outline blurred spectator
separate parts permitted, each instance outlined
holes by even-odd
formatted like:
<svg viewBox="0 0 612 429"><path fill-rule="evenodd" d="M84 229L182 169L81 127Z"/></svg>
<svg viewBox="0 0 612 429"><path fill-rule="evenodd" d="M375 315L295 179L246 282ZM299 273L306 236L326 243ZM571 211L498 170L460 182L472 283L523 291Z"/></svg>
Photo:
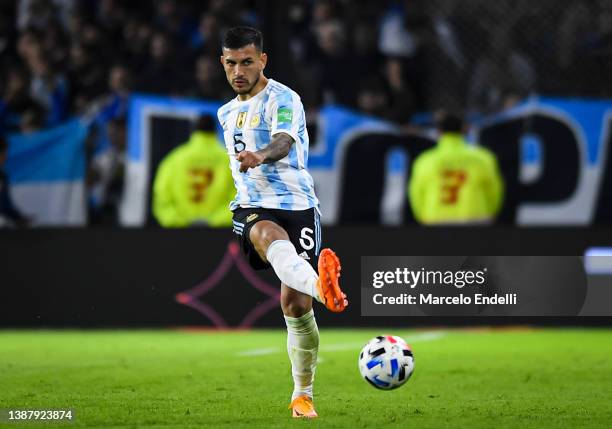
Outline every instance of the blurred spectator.
<svg viewBox="0 0 612 429"><path fill-rule="evenodd" d="M337 2L333 0L315 0L312 6L312 22L314 26L333 20L341 18L340 13L339 6Z"/></svg>
<svg viewBox="0 0 612 429"><path fill-rule="evenodd" d="M68 59L69 52L68 51L69 42L64 29L58 21L52 21L46 28L44 32L44 36L40 44L43 50L47 55L52 65L57 66L65 63Z"/></svg>
<svg viewBox="0 0 612 429"><path fill-rule="evenodd" d="M318 47L320 54L314 63L315 68L323 103L334 103L355 106L355 92L358 80L358 70L353 70L350 66L350 59L347 51L345 29L340 21L331 20L320 23L316 29Z"/></svg>
<svg viewBox="0 0 612 429"><path fill-rule="evenodd" d="M30 221L25 215L23 215L15 205L11 197L10 190L10 186L7 175L3 170L3 167L6 162L8 155L8 145L6 141L3 137L0 137L0 227L7 225L14 225L18 227L25 227L29 225Z"/></svg>
<svg viewBox="0 0 612 429"><path fill-rule="evenodd" d="M88 110L86 117L90 119L91 123L87 146L90 163L90 186L97 182L97 186L93 186L89 202L93 212L89 214L95 224L97 215L96 211L100 211L105 224L110 212L114 220L114 212L105 206L106 198L107 178L116 176L114 169L117 162L123 163L123 155L125 148L125 122L128 101L131 85L131 78L128 70L125 66L118 64L111 68L108 79L108 93L98 99Z"/></svg>
<svg viewBox="0 0 612 429"><path fill-rule="evenodd" d="M139 89L146 92L176 95L184 89L185 79L185 71L183 63L177 60L181 57L175 49L175 45L170 37L167 33L158 32L153 35L151 41L149 62L145 66L144 70L140 76L139 83Z"/></svg>
<svg viewBox="0 0 612 429"><path fill-rule="evenodd" d="M19 29L23 29L27 27L33 27L42 29L53 20L59 20L63 25L67 25L71 13L74 7L75 0L18 0L17 25Z"/></svg>
<svg viewBox="0 0 612 429"><path fill-rule="evenodd" d="M108 115L115 118L120 117L125 117L127 110L127 104L132 85L132 77L128 68L121 64L116 64L110 69L108 81L109 98L107 102L107 108L112 111Z"/></svg>
<svg viewBox="0 0 612 429"><path fill-rule="evenodd" d="M146 65L149 57L149 47L154 28L145 20L136 16L132 16L127 20L123 29L123 40L126 42L122 49L131 69L138 73L142 71Z"/></svg>
<svg viewBox="0 0 612 429"><path fill-rule="evenodd" d="M17 52L21 59L25 62L34 54L34 50L40 45L42 37L40 33L36 30L32 28L28 28L21 32L18 38L17 43Z"/></svg>
<svg viewBox="0 0 612 429"><path fill-rule="evenodd" d="M201 52L207 55L212 55L217 56L221 42L220 34L221 34L220 24L217 16L209 12L201 14L197 30L191 38L191 48L195 51Z"/></svg>
<svg viewBox="0 0 612 429"><path fill-rule="evenodd" d="M426 63L423 57L423 41L427 26L427 19L420 1L405 0L401 2L392 1L389 8L383 18L380 26L379 47L381 53L388 57L399 59L402 63L406 82L415 96L415 100L418 109L424 109L427 105L424 92L426 73Z"/></svg>
<svg viewBox="0 0 612 429"><path fill-rule="evenodd" d="M183 12L182 4L174 0L154 0L154 17L153 22L155 27L181 43L188 42L195 26Z"/></svg>
<svg viewBox="0 0 612 429"><path fill-rule="evenodd" d="M408 14L405 5L400 2L392 2L383 19L380 27L379 48L382 53L387 56L406 58L411 58L416 56L420 48L421 42L418 34L414 29L409 27Z"/></svg>
<svg viewBox="0 0 612 429"><path fill-rule="evenodd" d="M0 110L2 113L2 131L5 132L15 131L20 127L21 117L28 109L39 108L36 103L30 95L30 83L29 76L26 70L19 66L13 66L9 70L5 80L5 85Z"/></svg>
<svg viewBox="0 0 612 429"><path fill-rule="evenodd" d="M354 69L359 69L362 76L381 76L384 62L384 58L378 50L377 41L377 33L371 30L371 23L360 20L353 25L352 32L352 43L351 56Z"/></svg>
<svg viewBox="0 0 612 429"><path fill-rule="evenodd" d="M360 84L357 96L357 106L360 111L365 114L382 118L387 116L389 101L384 84L379 78L372 78Z"/></svg>
<svg viewBox="0 0 612 429"><path fill-rule="evenodd" d="M114 43L120 43L124 26L127 18L127 11L125 5L120 0L99 0L97 9L96 20L104 30L104 32L109 39Z"/></svg>
<svg viewBox="0 0 612 429"><path fill-rule="evenodd" d="M117 54L117 48L111 45L111 41L98 24L93 21L86 21L83 25L79 33L75 34L73 38L74 42L82 44L89 52L94 53L98 62L105 65L114 60L116 60Z"/></svg>
<svg viewBox="0 0 612 429"><path fill-rule="evenodd" d="M89 105L87 113L96 123L105 127L107 122L113 119L125 118L127 111L128 98L130 94L132 86L132 77L128 67L122 64L115 64L110 69L106 83L104 86L104 94Z"/></svg>
<svg viewBox="0 0 612 429"><path fill-rule="evenodd" d="M470 82L467 103L470 111L487 114L497 112L511 107L536 90L536 77L533 65L529 58L514 48L511 31L502 29L496 32L490 40L489 48L481 57L477 63Z"/></svg>
<svg viewBox="0 0 612 429"><path fill-rule="evenodd" d="M388 58L386 62L385 73L390 93L390 102L388 119L400 124L404 124L408 123L412 114L416 112L417 106L416 96L404 78L403 65L401 61L395 58Z"/></svg>
<svg viewBox="0 0 612 429"><path fill-rule="evenodd" d="M29 108L22 113L20 120L19 129L21 133L28 134L36 132L42 130L45 125L45 114L42 108L36 105L34 105Z"/></svg>
<svg viewBox="0 0 612 429"><path fill-rule="evenodd" d="M92 102L95 98L103 93L106 87L106 73L105 64L98 61L94 51L79 43L74 43L70 50L70 54L71 64L69 74L72 83L73 103L74 110L79 113L83 113L87 110L88 104Z"/></svg>
<svg viewBox="0 0 612 429"><path fill-rule="evenodd" d="M193 91L189 94L194 97L217 100L228 100L233 97L233 93L225 83L225 78L218 63L218 59L203 55L197 58L195 69L195 76L194 78Z"/></svg>
<svg viewBox="0 0 612 429"><path fill-rule="evenodd" d="M126 141L126 121L122 118L117 118L107 122L107 130L110 146L103 152L92 159L87 176L87 183L89 191L90 213L90 225L118 225L118 207L122 196L124 180Z"/></svg>
<svg viewBox="0 0 612 429"><path fill-rule="evenodd" d="M108 83L108 88L112 94L124 97L128 95L130 91L132 79L131 74L129 70L125 65L121 64L115 64L110 70L109 74Z"/></svg>
<svg viewBox="0 0 612 429"><path fill-rule="evenodd" d="M153 186L153 214L162 227L186 227L194 224L201 223L214 227L230 226L232 222L232 213L229 209L229 203L234 198L235 190L231 173L228 167L229 161L227 153L215 134L216 119L209 115L199 117L189 141L171 151L164 159L159 166Z"/></svg>
<svg viewBox="0 0 612 429"><path fill-rule="evenodd" d="M57 124L63 120L67 115L68 103L68 84L66 79L63 74L54 67L47 56L39 45L36 46L27 58L29 68L31 75L30 94L34 100L46 109L47 113L47 125L52 126Z"/></svg>
<svg viewBox="0 0 612 429"><path fill-rule="evenodd" d="M440 136L437 146L422 153L414 162L408 190L409 199L415 219L421 224L479 224L490 223L501 209L503 198L503 183L495 157L489 150L481 147L468 145L462 136L464 125L460 117L445 113L439 117L437 126Z"/></svg>
<svg viewBox="0 0 612 429"><path fill-rule="evenodd" d="M288 45L294 62L299 63L304 61L307 55L307 44L312 43L308 17L308 8L306 3L299 0L291 0L288 5L288 22L287 20L289 34Z"/></svg>

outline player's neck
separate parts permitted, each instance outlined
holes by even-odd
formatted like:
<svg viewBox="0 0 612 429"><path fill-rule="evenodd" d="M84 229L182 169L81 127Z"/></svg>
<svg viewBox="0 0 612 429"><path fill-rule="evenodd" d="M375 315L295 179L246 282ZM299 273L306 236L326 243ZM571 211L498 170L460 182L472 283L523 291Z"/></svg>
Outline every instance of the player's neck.
<svg viewBox="0 0 612 429"><path fill-rule="evenodd" d="M266 86L268 82L268 78L267 78L263 75L262 74L260 78L258 81L248 93L244 94L239 94L238 96L238 100L241 101L246 101L252 98L262 91Z"/></svg>

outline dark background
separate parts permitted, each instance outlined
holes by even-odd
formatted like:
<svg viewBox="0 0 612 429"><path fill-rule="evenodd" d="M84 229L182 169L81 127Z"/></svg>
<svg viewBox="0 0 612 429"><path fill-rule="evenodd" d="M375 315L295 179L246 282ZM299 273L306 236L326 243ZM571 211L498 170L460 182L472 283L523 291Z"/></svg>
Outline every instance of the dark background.
<svg viewBox="0 0 612 429"><path fill-rule="evenodd" d="M7 327L143 327L186 325L212 326L210 321L194 309L176 302L174 295L192 288L209 276L219 264L234 235L228 230L189 229L184 230L139 229L135 230L96 229L57 229L53 230L0 231L0 258L3 274L0 286L0 325ZM492 228L486 230L474 228L409 228L346 227L323 229L324 245L333 247L340 257L343 265L342 286L353 303L343 314L330 313L317 305L317 318L321 326L400 326L464 324L533 324L610 325L612 318L598 317L508 317L504 318L442 317L406 318L362 317L360 313L360 272L361 256L426 255L583 255L587 247L611 245L612 230L608 228L568 229L553 228L537 229ZM250 286L234 266L224 279L201 300L215 308L231 328L236 326L253 307L270 298ZM254 326L282 326L281 310L277 306L258 320ZM256 273L271 286L278 287L273 270Z"/></svg>

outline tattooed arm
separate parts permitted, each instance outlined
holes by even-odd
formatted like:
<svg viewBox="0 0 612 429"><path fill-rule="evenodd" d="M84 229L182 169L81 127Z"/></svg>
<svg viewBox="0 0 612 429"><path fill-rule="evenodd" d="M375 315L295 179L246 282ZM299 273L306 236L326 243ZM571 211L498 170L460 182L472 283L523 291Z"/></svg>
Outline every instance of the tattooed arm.
<svg viewBox="0 0 612 429"><path fill-rule="evenodd" d="M244 151L239 153L236 158L240 163L240 172L246 172L249 168L253 168L263 164L267 164L275 162L287 156L291 147L294 142L293 138L287 134L282 132L275 135L270 143L264 148L256 152Z"/></svg>

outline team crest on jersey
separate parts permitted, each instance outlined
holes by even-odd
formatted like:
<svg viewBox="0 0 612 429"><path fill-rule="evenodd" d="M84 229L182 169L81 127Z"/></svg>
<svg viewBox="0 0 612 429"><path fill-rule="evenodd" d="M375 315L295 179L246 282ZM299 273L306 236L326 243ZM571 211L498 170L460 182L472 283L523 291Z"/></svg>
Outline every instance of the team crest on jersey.
<svg viewBox="0 0 612 429"><path fill-rule="evenodd" d="M248 223L258 218L258 214L257 213L253 213L249 215L248 215L246 219L247 224Z"/></svg>
<svg viewBox="0 0 612 429"><path fill-rule="evenodd" d="M242 128L244 125L246 120L247 112L239 112L236 122L236 128Z"/></svg>
<svg viewBox="0 0 612 429"><path fill-rule="evenodd" d="M250 127L253 128L257 127L260 123L260 114L255 114L251 119L250 123Z"/></svg>

